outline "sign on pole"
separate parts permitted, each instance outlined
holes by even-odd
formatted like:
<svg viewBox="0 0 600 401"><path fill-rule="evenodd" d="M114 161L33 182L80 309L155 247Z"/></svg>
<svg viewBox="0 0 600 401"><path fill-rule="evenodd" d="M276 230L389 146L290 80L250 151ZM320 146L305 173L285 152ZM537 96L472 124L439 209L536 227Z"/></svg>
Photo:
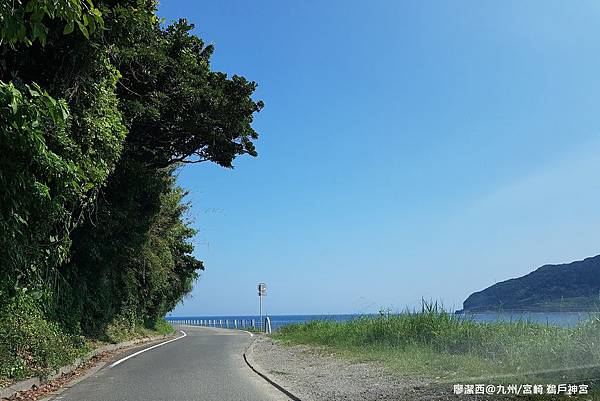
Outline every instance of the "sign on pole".
<svg viewBox="0 0 600 401"><path fill-rule="evenodd" d="M262 282L258 284L259 307L259 316L260 314L259 327L263 324L262 313L262 297L266 295L266 287L267 289L266 283Z"/></svg>
<svg viewBox="0 0 600 401"><path fill-rule="evenodd" d="M266 287L267 289L266 283L259 283L258 286L258 290L259 296L265 296L266 294Z"/></svg>

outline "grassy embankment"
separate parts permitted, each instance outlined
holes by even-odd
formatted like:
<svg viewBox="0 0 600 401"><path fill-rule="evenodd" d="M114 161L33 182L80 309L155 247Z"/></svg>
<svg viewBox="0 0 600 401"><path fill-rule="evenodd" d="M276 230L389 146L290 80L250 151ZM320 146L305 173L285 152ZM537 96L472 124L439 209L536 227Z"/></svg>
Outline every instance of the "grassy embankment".
<svg viewBox="0 0 600 401"><path fill-rule="evenodd" d="M110 343L114 343L156 335L163 335L170 334L174 328L164 320L159 320L152 328L148 328L141 324L132 325L125 319L118 319L109 325L104 332L93 338L69 334L56 323L45 318L35 303L25 301L18 304L14 303L9 305L0 312L0 388L8 385L12 382L36 376L45 376L60 367L70 364L77 358L85 355L95 348Z"/></svg>
<svg viewBox="0 0 600 401"><path fill-rule="evenodd" d="M444 382L465 382L485 378L485 383L541 383L571 383L592 377L600 377L600 368L591 368L587 366L600 364L600 320L594 319L571 328L564 328L521 321L511 322L478 323L446 312L437 308L430 307L419 313L406 313L367 318L360 318L347 322L317 321L283 327L272 337L285 343L313 345L336 351L341 355L355 360L380 362L398 373L432 378ZM565 367L576 369L564 371Z"/></svg>

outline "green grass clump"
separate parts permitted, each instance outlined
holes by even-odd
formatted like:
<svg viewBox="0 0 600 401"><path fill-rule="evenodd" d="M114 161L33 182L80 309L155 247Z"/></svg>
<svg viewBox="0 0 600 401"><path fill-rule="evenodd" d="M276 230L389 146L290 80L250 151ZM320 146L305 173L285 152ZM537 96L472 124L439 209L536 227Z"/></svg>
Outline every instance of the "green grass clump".
<svg viewBox="0 0 600 401"><path fill-rule="evenodd" d="M347 322L321 321L285 326L272 336L286 343L324 346L336 350L350 358L379 361L401 373L415 373L448 380L461 378L510 375L532 378L539 377L543 371L570 368L577 368L580 376L582 367L600 364L600 320L593 319L570 328L538 324L525 321L481 323L448 313L438 308L429 308L420 313L408 312L395 315L382 315L378 317L362 317Z"/></svg>

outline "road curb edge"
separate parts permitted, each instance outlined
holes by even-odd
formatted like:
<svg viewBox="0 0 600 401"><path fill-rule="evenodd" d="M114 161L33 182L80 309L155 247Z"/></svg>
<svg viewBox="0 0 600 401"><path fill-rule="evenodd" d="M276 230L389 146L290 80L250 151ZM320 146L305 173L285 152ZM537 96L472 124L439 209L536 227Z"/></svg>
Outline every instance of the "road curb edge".
<svg viewBox="0 0 600 401"><path fill-rule="evenodd" d="M301 399L282 386L276 382L266 374L257 369L256 364L252 358L252 354L255 342L258 337L254 337L254 338L249 345L243 355L244 360L250 369L260 376L271 385L276 388L283 393L293 401L302 401Z"/></svg>

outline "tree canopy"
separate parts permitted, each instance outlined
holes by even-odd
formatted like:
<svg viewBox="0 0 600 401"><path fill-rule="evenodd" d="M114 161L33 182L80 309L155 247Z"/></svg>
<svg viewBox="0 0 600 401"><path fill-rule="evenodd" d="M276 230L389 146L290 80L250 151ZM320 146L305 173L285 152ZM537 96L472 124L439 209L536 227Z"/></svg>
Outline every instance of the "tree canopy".
<svg viewBox="0 0 600 401"><path fill-rule="evenodd" d="M195 233L187 216L186 191L177 185L174 172L188 164L208 161L230 169L236 156L257 154L254 143L258 136L252 126L253 117L264 105L252 98L257 84L242 77L212 70L209 61L215 49L193 34L193 25L183 19L167 25L158 19L154 0L17 0L0 3L0 152L0 311L22 297L33 300L43 315L69 333L99 335L114 321L151 325L173 308L190 290L204 264L193 255L192 239Z"/></svg>

